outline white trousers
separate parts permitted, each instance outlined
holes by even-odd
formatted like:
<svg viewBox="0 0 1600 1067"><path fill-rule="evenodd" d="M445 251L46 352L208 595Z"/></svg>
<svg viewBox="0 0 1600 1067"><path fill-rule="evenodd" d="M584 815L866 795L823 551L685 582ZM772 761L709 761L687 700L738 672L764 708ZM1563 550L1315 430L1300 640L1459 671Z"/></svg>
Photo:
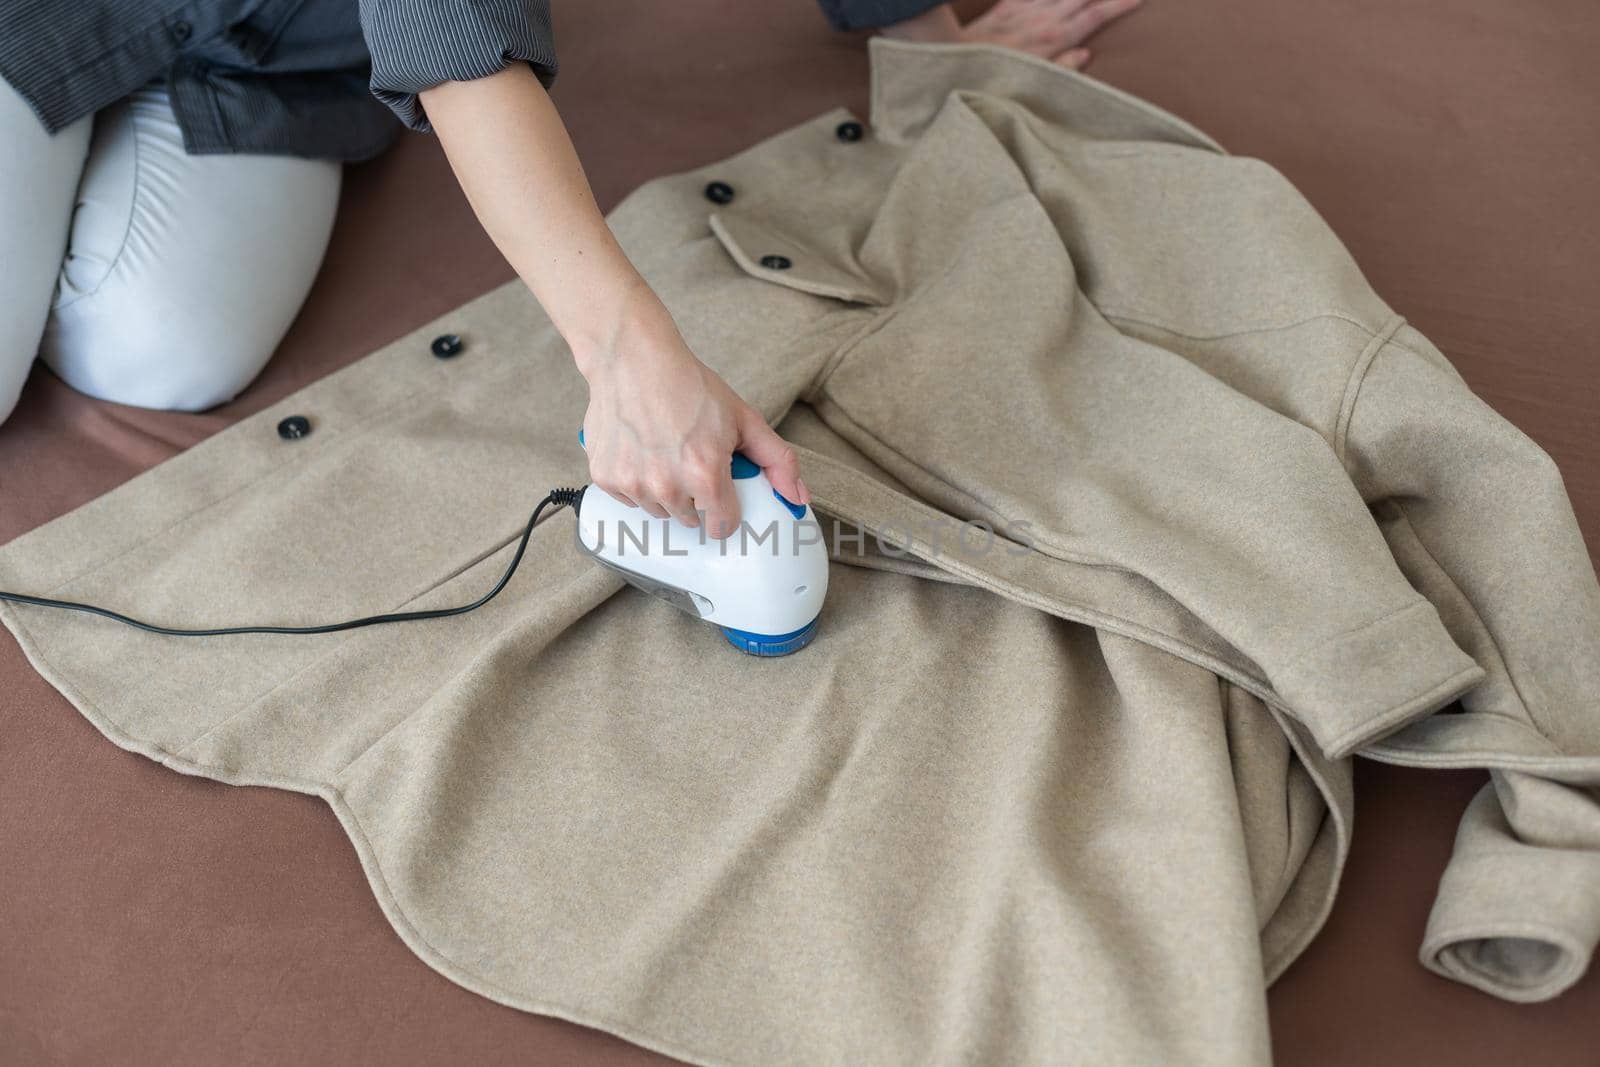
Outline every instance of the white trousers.
<svg viewBox="0 0 1600 1067"><path fill-rule="evenodd" d="M17 92L0 80L0 422L10 414L36 355L72 387L96 397L147 408L201 410L229 400L245 387L267 362L305 298L327 245L337 204L341 167L333 162L271 156L187 155L164 88L154 84L50 137Z"/></svg>

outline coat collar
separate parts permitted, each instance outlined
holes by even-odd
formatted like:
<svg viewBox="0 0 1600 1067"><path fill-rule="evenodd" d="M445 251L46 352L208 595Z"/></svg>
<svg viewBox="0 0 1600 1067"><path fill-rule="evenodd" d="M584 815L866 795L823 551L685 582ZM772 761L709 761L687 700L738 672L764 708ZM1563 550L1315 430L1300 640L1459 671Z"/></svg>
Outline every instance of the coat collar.
<svg viewBox="0 0 1600 1067"><path fill-rule="evenodd" d="M838 108L698 174L728 186L733 198L709 215L709 227L737 265L754 277L799 292L865 306L889 305L918 284L909 263L943 261L923 246L947 238L936 225L911 234L875 235L874 223L892 201L917 200L916 217L936 219L944 215L939 202L1027 195L1027 180L1017 171L1014 184L996 180L1005 167L960 165L987 144L1004 153L999 134L979 127L1005 123L997 104L1003 100L1022 105L1045 124L1087 141L1143 141L1223 153L1217 143L1184 121L1087 76L1013 50L984 45L930 45L874 38L871 42L871 125L866 132L848 111ZM936 183L896 180L902 166L921 141L953 138L941 158L952 161Z"/></svg>
<svg viewBox="0 0 1600 1067"><path fill-rule="evenodd" d="M1019 51L986 44L921 44L876 37L869 42L871 62L871 120L876 137L891 143L913 142L938 113L951 93L974 93L1011 99L1023 104L1045 122L1092 140L1132 140L1166 142L1223 153L1217 142L1184 120L1089 76Z"/></svg>

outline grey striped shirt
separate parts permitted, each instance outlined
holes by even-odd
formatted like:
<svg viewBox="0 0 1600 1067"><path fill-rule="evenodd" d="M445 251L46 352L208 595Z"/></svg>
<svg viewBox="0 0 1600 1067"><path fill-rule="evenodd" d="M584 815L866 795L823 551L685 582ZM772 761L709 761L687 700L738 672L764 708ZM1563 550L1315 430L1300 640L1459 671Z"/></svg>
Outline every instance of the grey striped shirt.
<svg viewBox="0 0 1600 1067"><path fill-rule="evenodd" d="M555 76L556 64L548 0L360 0L360 18L371 49L371 91L410 127L421 130L429 129L415 94L444 81L463 81L492 74L519 60L530 63L547 87Z"/></svg>
<svg viewBox="0 0 1600 1067"><path fill-rule="evenodd" d="M154 79L165 78L188 151L195 153L247 152L358 160L380 152L399 130L395 115L415 129L427 128L415 93L444 81L481 77L514 62L529 62L547 85L557 69L547 0L199 0L0 0L0 75L18 91L52 132L117 100Z"/></svg>
<svg viewBox="0 0 1600 1067"><path fill-rule="evenodd" d="M479 78L518 62L528 62L547 86L557 72L548 0L0 0L0 76L18 91L52 132L121 98L152 79L165 78L188 151L196 153L250 152L357 160L377 154L399 130L394 116L413 129L428 129L416 93L443 82ZM925 10L940 0L818 0L830 21L841 30L894 22Z"/></svg>

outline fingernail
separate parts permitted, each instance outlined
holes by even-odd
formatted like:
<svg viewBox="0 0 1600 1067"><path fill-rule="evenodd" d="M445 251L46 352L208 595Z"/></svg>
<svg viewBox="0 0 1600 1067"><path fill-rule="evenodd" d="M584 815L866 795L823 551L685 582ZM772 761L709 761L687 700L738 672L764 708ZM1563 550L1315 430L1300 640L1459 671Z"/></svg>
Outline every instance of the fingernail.
<svg viewBox="0 0 1600 1067"><path fill-rule="evenodd" d="M810 491L802 479L798 478L796 482L800 497L799 503L808 505L811 501L811 495Z"/></svg>

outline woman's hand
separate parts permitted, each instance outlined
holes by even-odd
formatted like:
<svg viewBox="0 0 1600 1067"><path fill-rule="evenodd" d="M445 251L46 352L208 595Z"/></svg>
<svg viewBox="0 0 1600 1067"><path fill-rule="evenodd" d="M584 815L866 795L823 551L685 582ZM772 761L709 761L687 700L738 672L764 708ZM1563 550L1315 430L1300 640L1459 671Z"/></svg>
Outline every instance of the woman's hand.
<svg viewBox="0 0 1600 1067"><path fill-rule="evenodd" d="M606 492L659 518L672 517L691 527L699 526L702 512L709 535L721 539L737 530L740 517L731 474L730 455L736 450L764 469L777 492L793 502L809 503L809 493L800 478L795 453L767 424L762 416L689 351L664 306L645 289L607 337L574 344L574 356L590 387L590 401L583 427L592 481Z"/></svg>
<svg viewBox="0 0 1600 1067"><path fill-rule="evenodd" d="M1134 10L1142 0L999 0L979 16L962 25L951 4L939 4L901 22L881 27L884 36L916 41L995 44L1027 52L1072 69L1082 69L1092 57L1084 43L1105 24Z"/></svg>

